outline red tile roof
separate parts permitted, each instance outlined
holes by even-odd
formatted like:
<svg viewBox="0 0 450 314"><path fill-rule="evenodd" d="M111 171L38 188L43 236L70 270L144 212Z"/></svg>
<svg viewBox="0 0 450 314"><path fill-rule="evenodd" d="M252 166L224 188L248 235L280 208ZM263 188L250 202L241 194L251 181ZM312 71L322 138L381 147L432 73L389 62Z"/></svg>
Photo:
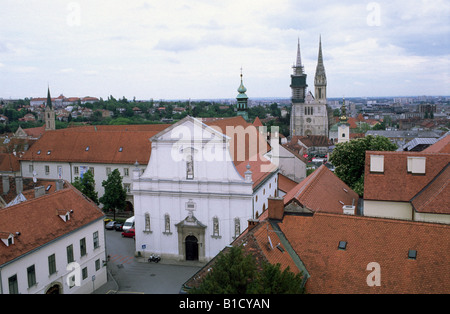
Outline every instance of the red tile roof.
<svg viewBox="0 0 450 314"><path fill-rule="evenodd" d="M280 173L278 175L278 189L286 193L293 189L293 188L297 186L298 183L294 181Z"/></svg>
<svg viewBox="0 0 450 314"><path fill-rule="evenodd" d="M322 165L306 178L289 191L284 197L284 204L286 205L294 201L298 202L301 205L316 212L343 213L343 205L357 205L359 197L357 193L350 188L324 165Z"/></svg>
<svg viewBox="0 0 450 314"><path fill-rule="evenodd" d="M435 178L450 161L450 154L417 152L389 152L385 151L381 152L366 151L365 166L364 189L364 200L394 201L399 201L408 202ZM426 157L426 173L417 175L407 172L407 157ZM370 173L370 155L384 155L384 173Z"/></svg>
<svg viewBox="0 0 450 314"><path fill-rule="evenodd" d="M77 190L66 182L64 189L53 193L6 208L0 209L0 232L4 232L14 234L19 231L21 235L14 237L14 244L8 247L0 241L0 265L7 263L25 254L37 249L50 242L71 233L88 224L103 218L104 214L95 204L86 198ZM65 222L56 214L56 209L62 209L73 210L74 212L69 221Z"/></svg>
<svg viewBox="0 0 450 314"><path fill-rule="evenodd" d="M412 198L411 203L414 209L418 212L430 213L443 214L450 214L450 162L437 176L414 197Z"/></svg>
<svg viewBox="0 0 450 314"><path fill-rule="evenodd" d="M136 127L124 126L116 127L104 126L98 128L96 132L92 127L84 127L52 131L48 131L23 155L22 160L47 161L105 163L120 164L133 164L137 161L141 164L148 164L151 151L151 144L149 139L160 131L156 130L152 131L135 131ZM118 150L122 147L122 151Z"/></svg>
<svg viewBox="0 0 450 314"><path fill-rule="evenodd" d="M444 153L450 153L450 135L448 132L445 136L435 143L424 150L423 151L423 152Z"/></svg>
<svg viewBox="0 0 450 314"><path fill-rule="evenodd" d="M20 170L20 164L17 157L12 154L4 153L0 153L0 171L3 172L16 172Z"/></svg>
<svg viewBox="0 0 450 314"><path fill-rule="evenodd" d="M332 214L316 213L312 216L286 215L279 225L282 231L306 267L310 275L306 287L308 293L341 294L352 293L397 293L424 293L450 293L450 226L446 225ZM379 264L381 269L381 286L367 286L367 278L372 270L368 271L367 267L370 262L375 262ZM408 259L408 250L417 250L417 260ZM338 241L347 241L347 250L338 250Z"/></svg>
<svg viewBox="0 0 450 314"><path fill-rule="evenodd" d="M253 189L257 188L267 177L277 170L277 166L273 164L267 159L262 156L255 157L240 163L236 167L236 169L243 178L245 178L245 172L248 170L246 165L250 165L250 170L252 173Z"/></svg>

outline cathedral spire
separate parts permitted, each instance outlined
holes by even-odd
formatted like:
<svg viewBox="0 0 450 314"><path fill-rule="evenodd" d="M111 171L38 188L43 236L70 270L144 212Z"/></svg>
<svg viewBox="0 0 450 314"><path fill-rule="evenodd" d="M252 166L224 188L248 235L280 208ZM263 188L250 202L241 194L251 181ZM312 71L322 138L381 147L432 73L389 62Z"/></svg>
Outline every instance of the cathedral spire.
<svg viewBox="0 0 450 314"><path fill-rule="evenodd" d="M315 80L315 97L318 101L322 103L326 103L326 95L327 81L325 69L323 59L322 48L321 37L320 35L319 41L319 45L318 60L316 69Z"/></svg>
<svg viewBox="0 0 450 314"><path fill-rule="evenodd" d="M297 54L296 63L293 68L294 68L294 75L300 75L304 74L304 68L302 64L301 55L300 44L300 40L298 37L298 43Z"/></svg>
<svg viewBox="0 0 450 314"><path fill-rule="evenodd" d="M50 108L51 110L52 108L52 103L51 99L50 90L48 86L48 91L47 100L46 107Z"/></svg>

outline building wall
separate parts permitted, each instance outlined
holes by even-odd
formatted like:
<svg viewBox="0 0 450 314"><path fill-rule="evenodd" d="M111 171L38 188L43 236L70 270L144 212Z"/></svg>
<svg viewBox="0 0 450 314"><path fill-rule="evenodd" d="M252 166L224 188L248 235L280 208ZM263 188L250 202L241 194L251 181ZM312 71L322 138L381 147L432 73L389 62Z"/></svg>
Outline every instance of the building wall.
<svg viewBox="0 0 450 314"><path fill-rule="evenodd" d="M306 164L301 160L282 146L280 144L279 149L279 168L281 173L294 181L299 182L306 178Z"/></svg>
<svg viewBox="0 0 450 314"><path fill-rule="evenodd" d="M400 219L412 220L412 212L413 210L411 204L408 202L402 202L380 201L376 201L364 200L364 216L381 217Z"/></svg>
<svg viewBox="0 0 450 314"><path fill-rule="evenodd" d="M94 168L94 178L99 199L104 193L104 189L101 183L108 178L107 169L108 168L112 171L118 169L122 177L123 184L131 186L132 181L131 176L135 165L127 164L110 164L88 163L56 162L21 161L21 172L23 177L33 177L33 172L30 168L31 164L39 179L63 179L73 183L76 177L80 177L81 172L90 168ZM142 173L145 169L145 164L138 167L140 168ZM49 172L46 172L46 166L48 166ZM76 167L78 167L78 175L76 172ZM128 171L128 175L126 175L126 171ZM132 200L130 192L130 200Z"/></svg>
<svg viewBox="0 0 450 314"><path fill-rule="evenodd" d="M94 288L97 288L106 283L107 279L106 267L103 263L106 259L105 248L106 250L103 219L98 221L62 238L48 244L30 253L25 255L1 268L0 267L1 289L2 294L9 294L8 278L17 274L18 288L20 294L45 294L49 288L55 284L60 284L62 294L83 294L92 293ZM74 256L75 262L79 264L80 275L83 268L87 267L87 278L80 280L81 285L70 288L67 283L67 277L73 275L74 269L67 269L67 246L73 245ZM28 288L27 268L35 264L36 281L36 285ZM55 254L56 260L56 273L49 276L48 256ZM80 239L86 238L86 256L80 257ZM98 231L100 246L94 250L93 237L93 233ZM95 260L100 260L100 269L96 271L95 266ZM93 285L92 276L96 277Z"/></svg>

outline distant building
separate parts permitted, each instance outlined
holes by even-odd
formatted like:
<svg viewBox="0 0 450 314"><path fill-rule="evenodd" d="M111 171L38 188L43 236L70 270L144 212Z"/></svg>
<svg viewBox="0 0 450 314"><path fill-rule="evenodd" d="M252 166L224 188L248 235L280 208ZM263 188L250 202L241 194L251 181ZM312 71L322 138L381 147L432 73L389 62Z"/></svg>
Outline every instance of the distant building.
<svg viewBox="0 0 450 314"><path fill-rule="evenodd" d="M292 102L290 129L290 137L298 136L319 135L328 136L328 124L327 101L327 82L322 53L322 45L320 39L319 46L319 52L315 78L315 95L313 96L311 92L306 92L307 88L306 79L307 76L302 65L300 49L300 42L298 43L297 60L293 68L294 72L291 76Z"/></svg>

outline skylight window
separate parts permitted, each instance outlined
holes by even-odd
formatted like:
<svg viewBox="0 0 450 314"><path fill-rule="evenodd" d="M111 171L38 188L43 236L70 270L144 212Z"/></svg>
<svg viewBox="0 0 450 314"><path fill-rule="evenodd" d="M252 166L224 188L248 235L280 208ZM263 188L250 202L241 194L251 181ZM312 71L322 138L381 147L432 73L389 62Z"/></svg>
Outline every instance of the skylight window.
<svg viewBox="0 0 450 314"><path fill-rule="evenodd" d="M417 251L415 250L409 250L408 253L408 258L410 259L414 259L414 261L417 257Z"/></svg>
<svg viewBox="0 0 450 314"><path fill-rule="evenodd" d="M51 154L51 150L50 149L47 153L47 155L50 155Z"/></svg>
<svg viewBox="0 0 450 314"><path fill-rule="evenodd" d="M123 147L120 147L119 150L119 152L122 152L123 151Z"/></svg>
<svg viewBox="0 0 450 314"><path fill-rule="evenodd" d="M37 153L37 155L40 155L41 154L41 150L40 149Z"/></svg>
<svg viewBox="0 0 450 314"><path fill-rule="evenodd" d="M339 241L338 249L341 250L346 250L347 242L345 241Z"/></svg>
<svg viewBox="0 0 450 314"><path fill-rule="evenodd" d="M47 186L46 189L47 193L49 191L52 185L51 184Z"/></svg>
<svg viewBox="0 0 450 314"><path fill-rule="evenodd" d="M88 145L85 150L85 151L89 151L90 147Z"/></svg>

